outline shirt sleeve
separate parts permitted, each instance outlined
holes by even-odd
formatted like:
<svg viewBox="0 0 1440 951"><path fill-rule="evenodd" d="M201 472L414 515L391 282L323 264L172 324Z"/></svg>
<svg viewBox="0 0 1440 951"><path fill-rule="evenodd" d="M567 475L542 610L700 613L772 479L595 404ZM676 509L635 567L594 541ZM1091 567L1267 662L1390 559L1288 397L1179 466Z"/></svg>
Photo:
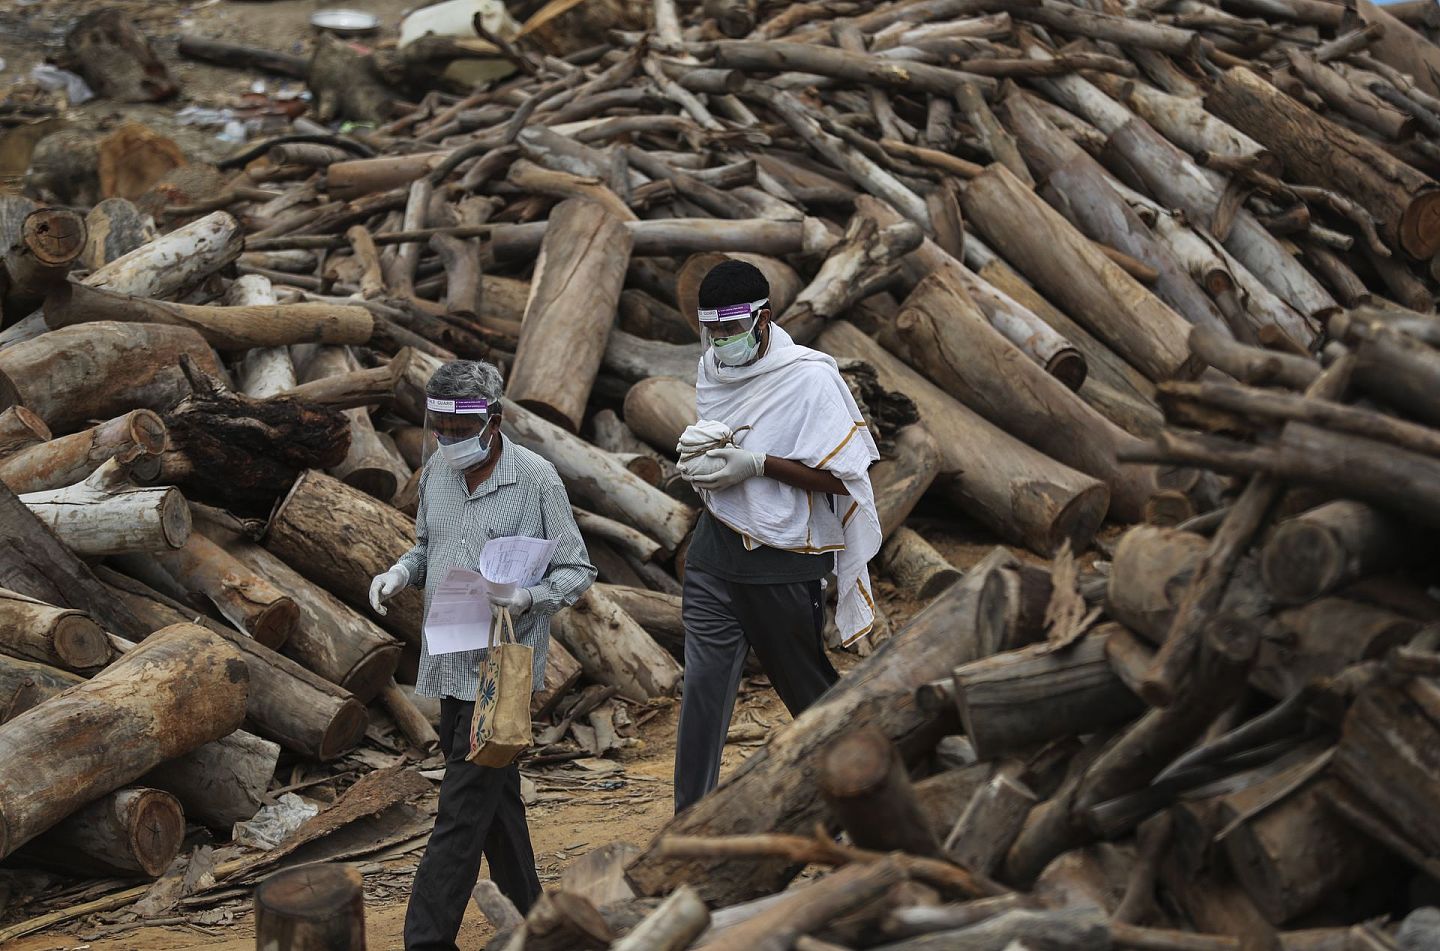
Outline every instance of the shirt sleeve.
<svg viewBox="0 0 1440 951"><path fill-rule="evenodd" d="M548 617L575 602L594 581L598 570L589 562L588 552L575 521L564 486L557 481L543 486L541 501L545 538L555 540L557 544L544 578L528 589L532 597L532 612Z"/></svg>
<svg viewBox="0 0 1440 951"><path fill-rule="evenodd" d="M417 512L415 520L416 544L396 561L398 565L404 567L408 573L410 586L423 587L428 563L428 534L426 526L426 473L422 471L418 494Z"/></svg>

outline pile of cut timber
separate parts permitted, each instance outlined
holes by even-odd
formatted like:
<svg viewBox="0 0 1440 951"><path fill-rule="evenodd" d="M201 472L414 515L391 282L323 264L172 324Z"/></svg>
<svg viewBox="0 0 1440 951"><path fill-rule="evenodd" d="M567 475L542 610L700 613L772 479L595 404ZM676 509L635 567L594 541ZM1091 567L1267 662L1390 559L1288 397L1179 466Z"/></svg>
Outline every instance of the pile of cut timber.
<svg viewBox="0 0 1440 951"><path fill-rule="evenodd" d="M679 576L700 501L675 474L671 447L693 416L697 284L726 255L764 269L779 324L837 359L884 451L872 474L887 542L873 569L928 607L628 866L639 896L683 888L617 948L709 946L1004 947L1012 939L1043 946L1227 949L1266 939L1294 949L1387 946L1384 926L1432 896L1439 843L1437 603L1426 592L1440 486L1440 57L1431 5L1300 0L1070 4L1064 0L823 0L798 4L661 0L648 33L614 30L578 52L491 37L426 47L407 62L323 42L309 78L349 77L323 115L382 121L342 135L309 120L226 161L223 189L169 189L155 240L123 199L80 212L0 198L0 715L0 744L26 750L125 736L124 768L53 776L22 755L0 758L0 854L59 835L98 799L108 816L140 816L143 789L167 790L170 812L222 828L253 810L271 785L278 752L333 763L365 735L367 704L380 704L420 751L435 741L401 685L413 679L421 599L408 591L380 618L366 607L367 586L413 539L426 378L454 356L495 360L508 375L505 435L555 463L603 581L556 621L549 676L536 700L542 756L596 755L624 744L630 704L675 694L680 678ZM525 922L526 947L602 947L655 904L648 896L600 910L565 892ZM961 578L910 518L923 497L1054 566L1000 550ZM448 58L508 58L517 77L480 90L434 87ZM195 693L183 736L131 730ZM812 863L846 868L750 905ZM188 53L261 63L255 51L196 41ZM122 698L105 685L142 667L148 678ZM237 781L217 791L209 765L224 757ZM811 835L817 822L846 829L849 845Z"/></svg>

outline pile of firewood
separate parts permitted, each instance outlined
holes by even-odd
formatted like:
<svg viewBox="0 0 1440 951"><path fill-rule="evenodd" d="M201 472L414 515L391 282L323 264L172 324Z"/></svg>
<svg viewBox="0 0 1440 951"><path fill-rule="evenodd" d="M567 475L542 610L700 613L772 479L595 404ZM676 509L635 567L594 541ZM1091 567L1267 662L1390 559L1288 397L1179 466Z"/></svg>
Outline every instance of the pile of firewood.
<svg viewBox="0 0 1440 951"><path fill-rule="evenodd" d="M423 755L436 740L411 694L422 607L412 590L380 618L365 604L369 580L412 544L426 378L446 358L492 359L507 371L506 436L550 459L564 479L602 582L557 618L546 684L535 700L541 760L614 751L635 728L626 705L676 694L683 654L677 581L700 502L674 470L671 447L693 418L698 282L725 255L752 261L769 275L773 313L794 338L836 356L884 452L872 473L887 543L873 570L927 608L896 631L827 697L628 863L626 886L645 897L688 885L615 947L687 948L714 915L707 946L1092 947L1224 950L1281 933L1284 948L1387 946L1385 929L1357 923L1432 901L1440 839L1435 744L1440 606L1424 589L1440 507L1440 316L1440 58L1432 6L1289 0L1073 5L1057 0L832 0L790 5L708 1L691 9L658 1L649 33L618 27L581 50L541 31L426 46L423 91L389 52L321 42L308 75L348 78L326 92L321 119L381 120L342 134L303 118L290 134L246 146L211 175L182 166L141 196L80 211L0 198L0 617L0 853L67 856L153 876L175 855L187 820L221 830L252 815L273 786L278 756L330 763L361 742L375 702ZM490 895L491 916L527 948L602 947L655 905L644 897L596 909L567 890L520 924ZM924 495L1053 566L1000 549L963 575L907 521ZM445 88L443 65L464 56L507 59L517 77L479 91ZM196 38L183 53L295 73L295 62ZM757 903L809 863L848 868Z"/></svg>

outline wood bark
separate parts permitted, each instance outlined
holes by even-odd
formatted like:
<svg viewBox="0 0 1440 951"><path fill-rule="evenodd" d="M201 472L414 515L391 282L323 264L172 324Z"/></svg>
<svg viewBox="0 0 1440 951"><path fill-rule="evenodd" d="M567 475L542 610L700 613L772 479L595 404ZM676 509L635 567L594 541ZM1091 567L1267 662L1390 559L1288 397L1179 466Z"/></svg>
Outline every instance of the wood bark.
<svg viewBox="0 0 1440 951"><path fill-rule="evenodd" d="M1440 228L1434 225L1440 194L1433 181L1360 136L1306 108L1247 69L1238 66L1226 71L1206 98L1206 107L1285 158L1287 171L1306 184L1337 188L1374 214L1389 245L1423 261L1440 251Z"/></svg>
<svg viewBox="0 0 1440 951"><path fill-rule="evenodd" d="M688 535L697 516L695 510L671 497L632 473L614 455L598 449L561 427L553 424L515 404L507 402L502 419L503 434L553 463L576 503L584 505L600 514L632 526L661 544L667 552L673 552Z"/></svg>
<svg viewBox="0 0 1440 951"><path fill-rule="evenodd" d="M1056 650L1043 643L972 662L955 670L956 702L966 732L981 759L996 759L1065 736L1097 732L1132 718L1140 706L1107 662L1105 632L1093 632L1072 646Z"/></svg>
<svg viewBox="0 0 1440 951"><path fill-rule="evenodd" d="M1336 775L1426 855L1434 855L1440 842L1440 826L1433 812L1427 811L1436 760L1434 716L1438 694L1431 680L1416 678L1397 684L1375 683L1362 692L1348 711L1333 764Z"/></svg>
<svg viewBox="0 0 1440 951"><path fill-rule="evenodd" d="M639 382L627 391L624 406L624 421L642 439L662 453L674 453L674 448L685 428L696 421L694 382L671 377L657 376Z"/></svg>
<svg viewBox="0 0 1440 951"><path fill-rule="evenodd" d="M280 745L242 730L235 731L161 764L142 776L141 783L168 791L183 803L186 819L229 832L235 823L251 819L264 804L267 791L275 774L280 751Z"/></svg>
<svg viewBox="0 0 1440 951"><path fill-rule="evenodd" d="M78 260L86 244L86 220L75 212L66 209L42 208L30 213L22 223L20 235L0 260L0 314L10 314L12 323L22 315L28 315L40 306L48 292L66 281L70 267Z"/></svg>
<svg viewBox="0 0 1440 951"><path fill-rule="evenodd" d="M1012 261L1045 292L1070 300L1072 312L1094 333L1153 380L1193 377L1200 368L1183 343L1187 327L1183 319L1105 256L1073 226L1000 167L993 166L968 185L962 200L966 216Z"/></svg>
<svg viewBox="0 0 1440 951"><path fill-rule="evenodd" d="M1400 334L1387 331L1371 331L1359 340L1356 349L1355 383L1403 412L1432 426L1440 425L1440 400L1426 388L1440 378L1440 355L1430 348Z"/></svg>
<svg viewBox="0 0 1440 951"><path fill-rule="evenodd" d="M859 358L875 367L885 388L904 392L917 402L923 421L942 449L943 494L1002 536L1044 554L1053 553L1067 538L1077 551L1085 547L1100 523L1108 504L1108 492L1103 483L1067 467L1014 439L927 381L847 322L835 320L817 340L817 348L835 357Z"/></svg>
<svg viewBox="0 0 1440 951"><path fill-rule="evenodd" d="M555 707L578 683L583 672L581 664L561 643L557 638L552 637L548 647L544 681L534 693L531 702L531 715L533 719L539 719L549 715Z"/></svg>
<svg viewBox="0 0 1440 951"><path fill-rule="evenodd" d="M20 450L0 460L0 477L14 492L23 493L61 488L84 480L108 459L136 448L149 455L159 454L165 448L167 429L162 419L151 410L136 410L97 426Z"/></svg>
<svg viewBox="0 0 1440 951"><path fill-rule="evenodd" d="M82 682L83 678L47 664L20 659L7 654L0 654L0 723L4 723L75 684Z"/></svg>
<svg viewBox="0 0 1440 951"><path fill-rule="evenodd" d="M56 432L71 432L90 419L115 417L142 408L164 411L190 393L190 385L180 366L181 355L190 357L200 369L217 376L223 371L205 339L192 329L154 324L129 324L101 321L51 331L37 338L0 350L0 405L23 405L44 419Z"/></svg>
<svg viewBox="0 0 1440 951"><path fill-rule="evenodd" d="M292 489L276 508L263 541L264 547L300 573L367 616L370 578L389 569L415 542L413 523L394 509L333 478L312 470L301 475ZM423 597L418 590L406 589L387 602L388 613L376 620L378 624L410 646L419 648L423 618Z"/></svg>
<svg viewBox="0 0 1440 951"><path fill-rule="evenodd" d="M882 532L888 539L899 529L934 482L940 471L942 455L939 445L924 425L917 423L902 428L894 437L892 454L873 464L869 473Z"/></svg>
<svg viewBox="0 0 1440 951"><path fill-rule="evenodd" d="M917 856L940 857L942 850L921 809L899 753L889 737L871 726L840 737L826 746L819 764L818 786L830 811L858 847L880 852L901 851Z"/></svg>
<svg viewBox="0 0 1440 951"><path fill-rule="evenodd" d="M92 618L80 611L55 606L0 587L0 648L10 655L73 672L89 672L104 666L111 659L111 651L103 630Z"/></svg>
<svg viewBox="0 0 1440 951"><path fill-rule="evenodd" d="M928 601L959 580L963 573L951 563L914 530L901 526L886 541L880 553L880 566L900 590L923 601Z"/></svg>
<svg viewBox="0 0 1440 951"><path fill-rule="evenodd" d="M1011 773L1019 771L1007 769L1003 764L989 780L973 794L946 841L946 851L956 863L978 874L988 875L994 872L1018 834L1028 813L1037 801L1037 796Z"/></svg>
<svg viewBox="0 0 1440 951"><path fill-rule="evenodd" d="M253 348L245 353L238 368L239 389L251 398L264 399L292 389L296 384L295 369L287 346ZM223 301L229 306L260 307L275 305L277 301L270 280L260 275L246 274L239 277L233 282Z"/></svg>
<svg viewBox="0 0 1440 951"><path fill-rule="evenodd" d="M392 677L399 660L401 644L377 625L346 605L320 585L314 584L261 546L237 539L224 541L224 549L259 578L291 597L298 609L298 622L282 648L282 653L311 671L352 694L363 704L369 704Z"/></svg>
<svg viewBox="0 0 1440 951"><path fill-rule="evenodd" d="M0 782L0 855L7 855L89 801L137 779L155 765L236 730L244 716L249 673L239 654L216 635L198 627L177 625L160 631L98 676L0 726L0 746L4 751ZM107 750L103 760L86 753L98 748Z"/></svg>
<svg viewBox="0 0 1440 951"><path fill-rule="evenodd" d="M1319 598L1357 580L1400 563L1406 546L1407 533L1401 520L1357 501L1336 500L1282 522L1267 540L1261 552L1261 575L1269 591L1280 603L1301 604Z"/></svg>
<svg viewBox="0 0 1440 951"><path fill-rule="evenodd" d="M680 666L671 655L659 647L642 628L601 591L592 588L570 607L554 617L553 634L579 661L587 676L598 682L615 686L623 696L642 703L656 697L672 695L679 686L681 675Z"/></svg>
<svg viewBox="0 0 1440 951"><path fill-rule="evenodd" d="M896 323L915 364L942 388L1010 434L1062 462L1103 481L1110 487L1111 510L1120 518L1132 522L1142 518L1146 502L1158 489L1154 470L1120 466L1115 457L1119 449L1136 441L1051 376L1045 373L991 327L965 293L938 274L925 279L905 303Z"/></svg>
<svg viewBox="0 0 1440 951"><path fill-rule="evenodd" d="M710 835L809 829L822 814L813 771L799 766L830 741L867 726L875 726L907 754L930 749L933 720L914 705L915 688L948 674L956 665L976 659L978 646L989 637L977 612L977 594L986 574L1009 557L1002 550L991 553L963 582L947 590L794 722L782 729L714 792L667 824L660 835ZM688 883L710 902L726 905L772 891L792 877L797 867L783 859L760 862L733 858L665 859L654 844L627 867L627 877L640 894L659 894Z"/></svg>
<svg viewBox="0 0 1440 951"><path fill-rule="evenodd" d="M27 846L19 855L21 860L97 875L158 877L178 855L185 833L185 813L176 797L158 789L131 787L109 793L70 816Z"/></svg>
<svg viewBox="0 0 1440 951"><path fill-rule="evenodd" d="M194 533L179 551L155 553L157 562L188 591L205 596L227 620L265 646L277 650L287 642L299 622L299 610L294 601L279 588L259 576L209 538Z"/></svg>
<svg viewBox="0 0 1440 951"><path fill-rule="evenodd" d="M11 406L0 413L0 463L7 456L51 439L52 434L49 428L39 416L21 406Z"/></svg>
<svg viewBox="0 0 1440 951"><path fill-rule="evenodd" d="M129 470L136 451L130 450L131 463L122 464L120 459L109 459L84 481L64 488L23 494L20 500L77 555L95 557L141 551L166 551L182 547L191 535L190 511L181 493L173 487L136 488L129 481Z"/></svg>
<svg viewBox="0 0 1440 951"><path fill-rule="evenodd" d="M320 863L283 870L267 878L255 891L255 918L257 946L265 951L362 951L366 947L363 882L359 869L354 866Z"/></svg>
<svg viewBox="0 0 1440 951"><path fill-rule="evenodd" d="M440 741L435 728L413 700L391 677L383 687L379 695L387 711L408 741L417 749L428 756L440 748Z"/></svg>

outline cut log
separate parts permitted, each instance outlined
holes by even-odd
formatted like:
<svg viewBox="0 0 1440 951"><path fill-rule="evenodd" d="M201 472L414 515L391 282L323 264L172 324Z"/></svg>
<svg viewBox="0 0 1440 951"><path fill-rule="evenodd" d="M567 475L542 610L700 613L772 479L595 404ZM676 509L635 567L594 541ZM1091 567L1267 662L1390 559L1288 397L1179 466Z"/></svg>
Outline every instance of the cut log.
<svg viewBox="0 0 1440 951"><path fill-rule="evenodd" d="M185 815L179 801L172 794L157 789L131 787L109 793L67 818L22 850L17 857L22 862L34 861L40 864L93 875L158 877L178 855L185 833Z"/></svg>
<svg viewBox="0 0 1440 951"><path fill-rule="evenodd" d="M616 687L623 696L641 703L656 697L673 695L681 681L681 668L671 655L659 647L642 628L601 591L591 588L575 603L554 617L552 633L579 661L586 675L595 681Z"/></svg>
<svg viewBox="0 0 1440 951"><path fill-rule="evenodd" d="M949 673L955 666L976 659L979 644L990 639L977 612L978 593L988 572L1010 557L998 548L971 572L970 576L941 595L801 716L781 729L718 789L667 824L657 839L675 835L717 835L810 829L823 813L813 770L801 766L833 739L873 725L909 755L929 751L936 737L933 720L914 704L916 688ZM639 894L655 895L690 883L711 903L727 905L773 891L794 876L797 867L781 858L762 862L738 858L663 859L657 841L628 867L627 876Z"/></svg>
<svg viewBox="0 0 1440 951"><path fill-rule="evenodd" d="M547 648L547 660L543 685L533 693L531 703L531 715L535 720L548 716L555 707L578 683L583 672L580 662L556 638L552 637Z"/></svg>
<svg viewBox="0 0 1440 951"><path fill-rule="evenodd" d="M625 524L573 507L576 523L583 534L603 539L624 553L643 562L655 561L663 551L660 544Z"/></svg>
<svg viewBox="0 0 1440 951"><path fill-rule="evenodd" d="M611 332L603 358L604 368L625 380L640 383L650 378L673 377L693 385L702 351L698 343L670 343L645 339L616 328Z"/></svg>
<svg viewBox="0 0 1440 951"><path fill-rule="evenodd" d="M891 535L880 552L880 566L902 592L926 602L962 578L962 572L941 555L917 532L902 526Z"/></svg>
<svg viewBox="0 0 1440 951"><path fill-rule="evenodd" d="M620 221L592 202L569 200L554 208L537 263L514 365L507 383L507 397L550 421L577 433L617 310L629 258L631 240Z"/></svg>
<svg viewBox="0 0 1440 951"><path fill-rule="evenodd" d="M1273 621L1272 636L1262 646L1252 681L1256 687L1278 699L1284 699L1313 684L1335 677L1353 664L1383 656L1392 649L1406 644L1420 628L1421 622L1383 608L1335 597L1326 597L1303 606L1278 613Z"/></svg>
<svg viewBox="0 0 1440 951"><path fill-rule="evenodd" d="M992 165L984 174L968 184L961 201L967 218L1010 260L1044 292L1069 301L1071 312L1100 338L1154 381L1197 376L1200 366L1183 342L1189 327L1182 318L1100 252L1084 235L1001 167Z"/></svg>
<svg viewBox="0 0 1440 951"><path fill-rule="evenodd" d="M1153 526L1136 526L1122 536L1115 550L1106 604L1108 614L1126 627L1144 636L1154 644L1162 641L1173 620L1180 594L1188 584L1207 547L1207 538L1193 533Z"/></svg>
<svg viewBox="0 0 1440 951"><path fill-rule="evenodd" d="M1026 817L1037 800L1037 796L1011 773L1019 771L1002 765L991 779L975 791L955 825L945 844L947 853L953 861L977 874L988 875L994 871L1020 831Z"/></svg>
<svg viewBox="0 0 1440 951"><path fill-rule="evenodd" d="M1435 226L1440 195L1434 181L1398 160L1363 137L1313 112L1247 69L1238 67L1225 71L1206 98L1207 108L1283 157L1289 173L1307 184L1338 189L1375 215L1388 245L1422 261L1440 251L1440 227Z"/></svg>
<svg viewBox="0 0 1440 951"><path fill-rule="evenodd" d="M75 684L83 682L83 678L47 664L20 659L5 653L0 655L0 723L4 723Z"/></svg>
<svg viewBox="0 0 1440 951"><path fill-rule="evenodd" d="M612 945L613 951L684 951L706 930L710 922L710 913L693 889L683 885L673 893L636 927Z"/></svg>
<svg viewBox="0 0 1440 951"><path fill-rule="evenodd" d="M1115 674L1107 660L1105 632L1093 632L1070 647L1055 650L1047 644L1034 645L973 662L955 669L956 702L965 731L980 759L994 759L1066 736L1094 733L1130 719L1140 710L1140 704Z"/></svg>
<svg viewBox="0 0 1440 951"><path fill-rule="evenodd" d="M79 265L94 272L155 240L158 236L153 217L140 211L133 202L123 198L106 198L90 209L86 216L86 243Z"/></svg>
<svg viewBox="0 0 1440 951"><path fill-rule="evenodd" d="M1000 636L1000 640L988 646L986 656L1014 650L1044 639L1047 620L1047 612L1054 590L1050 571L1043 568L1026 564L994 571L987 581L984 598L990 618L986 625Z"/></svg>
<svg viewBox="0 0 1440 951"><path fill-rule="evenodd" d="M675 657L683 660L685 634L681 610L682 605L680 596L653 590L620 585L596 584L596 589L615 604Z"/></svg>
<svg viewBox="0 0 1440 951"><path fill-rule="evenodd" d="M501 422L505 436L538 453L553 464L570 492L573 501L607 517L632 526L664 546L667 553L677 549L689 533L697 516L695 510L672 498L632 473L614 455L598 449L561 427L551 423L507 400Z"/></svg>
<svg viewBox="0 0 1440 951"><path fill-rule="evenodd" d="M888 539L900 528L940 473L942 455L939 445L924 424L913 424L902 429L894 437L893 454L872 465L869 473L883 535Z"/></svg>
<svg viewBox="0 0 1440 951"><path fill-rule="evenodd" d="M320 863L283 870L269 877L256 889L254 901L257 947L293 951L364 951L366 944L364 909L363 878L358 868L347 865Z"/></svg>
<svg viewBox="0 0 1440 951"><path fill-rule="evenodd" d="M93 271L83 282L87 286L124 294L158 299L169 297L229 264L242 252L244 240L240 223L227 212L217 211L151 241Z"/></svg>
<svg viewBox="0 0 1440 951"><path fill-rule="evenodd" d="M65 53L68 63L78 70L93 90L101 97L121 102L142 102L163 101L176 95L179 90L169 74L164 61L157 55L148 38L129 17L117 8L103 8L86 14L70 28L65 37Z"/></svg>
<svg viewBox="0 0 1440 951"><path fill-rule="evenodd" d="M30 213L24 220L19 236L0 261L0 314L10 314L12 322L32 312L43 303L45 295L65 282L70 268L80 257L86 242L85 219L73 211L55 208L42 208Z"/></svg>
<svg viewBox="0 0 1440 951"><path fill-rule="evenodd" d="M1427 390L1440 376L1440 356L1433 349L1403 335L1383 330L1366 332L1355 350L1355 383L1405 413L1434 427L1440 424L1440 401L1433 392Z"/></svg>
<svg viewBox="0 0 1440 951"><path fill-rule="evenodd" d="M707 250L688 256L674 277L673 298L678 309L698 337L699 330L698 309L698 293L700 285L711 269L725 260L739 260L753 265L763 273L770 287L770 306L773 314L783 314L793 305L805 284L796 271L782 260L764 254Z"/></svg>
<svg viewBox="0 0 1440 951"><path fill-rule="evenodd" d="M830 810L856 846L874 851L900 851L919 856L939 857L943 852L920 807L900 756L891 740L876 728L865 728L843 736L829 744L822 754L817 784Z"/></svg>
<svg viewBox="0 0 1440 951"><path fill-rule="evenodd" d="M7 456L51 439L52 434L49 428L39 416L21 406L12 406L0 413L0 462Z"/></svg>
<svg viewBox="0 0 1440 951"><path fill-rule="evenodd" d="M81 611L54 606L0 587L0 649L7 654L74 672L94 671L108 663L112 655L105 633L93 619Z"/></svg>
<svg viewBox="0 0 1440 951"><path fill-rule="evenodd" d="M1027 358L990 326L962 289L938 274L925 278L906 301L896 323L915 364L946 391L1002 429L1065 464L1104 481L1110 487L1111 511L1122 520L1135 521L1142 519L1146 503L1158 489L1155 472L1132 466L1121 467L1115 457L1120 448L1137 442Z"/></svg>
<svg viewBox="0 0 1440 951"><path fill-rule="evenodd" d="M1406 528L1400 520L1358 501L1340 500L1319 507L1281 523L1264 545L1261 556L1261 574L1267 588L1279 603L1304 604L1369 575L1398 564L1406 547Z"/></svg>
<svg viewBox="0 0 1440 951"><path fill-rule="evenodd" d="M286 643L299 622L299 610L294 601L279 588L260 577L207 537L195 533L178 552L157 552L155 556L160 565L188 590L207 597L225 618L267 648L278 649Z"/></svg>
<svg viewBox="0 0 1440 951"><path fill-rule="evenodd" d="M1105 485L1055 461L1009 436L927 381L846 321L834 321L817 340L817 348L836 358L858 358L877 368L884 388L904 392L914 400L942 452L943 493L998 534L1043 554L1054 553L1067 538L1075 551L1085 549L1109 506Z"/></svg>
<svg viewBox="0 0 1440 951"><path fill-rule="evenodd" d="M635 384L625 394L624 421L639 437L663 454L673 455L680 436L687 427L697 421L694 382L663 376L655 376Z"/></svg>
<svg viewBox="0 0 1440 951"><path fill-rule="evenodd" d="M182 547L191 535L190 509L180 491L172 487L138 488L129 483L129 470L136 460L137 450L131 448L124 457L108 459L84 481L64 488L20 495L21 501L77 555L92 557L147 551L168 551Z"/></svg>
<svg viewBox="0 0 1440 951"><path fill-rule="evenodd" d="M415 543L414 524L394 509L341 482L314 470L303 473L272 516L263 545L272 553L313 582L363 612L367 610L370 579L387 570ZM423 618L423 598L418 590L406 589L387 602L388 613L376 622L407 644L418 649Z"/></svg>
<svg viewBox="0 0 1440 951"><path fill-rule="evenodd" d="M235 823L251 819L265 803L266 794L275 773L280 751L280 745L241 730L237 731L163 763L144 775L142 784L166 790L177 797L184 807L187 819L228 833Z"/></svg>
<svg viewBox="0 0 1440 951"><path fill-rule="evenodd" d="M667 218L626 223L626 228L634 240L632 255L673 257L707 251L742 252L766 255L783 255L824 250L833 242L818 220L808 218L801 221L775 221L759 218L729 220L706 218ZM495 228L490 232L490 248L496 259L501 262L531 259L539 252L549 222L534 222Z"/></svg>
<svg viewBox="0 0 1440 951"><path fill-rule="evenodd" d="M224 541L224 549L259 578L290 597L298 607L298 622L281 649L284 655L352 694L364 705L376 697L392 676L399 661L401 644L376 625L262 547L239 539Z"/></svg>
<svg viewBox="0 0 1440 951"><path fill-rule="evenodd" d="M0 727L0 748L4 749L0 779L0 855L7 855L86 803L140 777L155 765L234 731L244 718L248 678L245 663L237 652L217 636L199 627L178 625L159 632L89 682L73 688ZM104 748L106 756L98 759L86 752Z"/></svg>
<svg viewBox="0 0 1440 951"><path fill-rule="evenodd" d="M296 387L295 369L287 347L256 347L244 354L238 369L239 389L252 398L265 399ZM260 275L246 274L239 277L233 282L224 299L225 305L239 307L263 307L275 305L277 301L270 280Z"/></svg>
<svg viewBox="0 0 1440 951"><path fill-rule="evenodd" d="M148 454L159 454L165 447L167 430L159 416L148 410L136 410L95 427L22 449L0 460L0 479L18 494L61 488L83 481L108 459L137 448ZM16 411L27 412L16 406Z"/></svg>
<svg viewBox="0 0 1440 951"><path fill-rule="evenodd" d="M380 692L380 697L387 711L408 741L417 749L428 756L439 749L440 742L436 729L404 690L391 677Z"/></svg>
<svg viewBox="0 0 1440 951"><path fill-rule="evenodd" d="M190 385L179 364L183 354L208 373L218 376L223 372L211 348L195 330L154 324L125 324L103 321L51 331L37 338L0 350L0 405L23 405L41 417L57 432L71 432L90 419L114 417L141 408L167 410L190 392Z"/></svg>

